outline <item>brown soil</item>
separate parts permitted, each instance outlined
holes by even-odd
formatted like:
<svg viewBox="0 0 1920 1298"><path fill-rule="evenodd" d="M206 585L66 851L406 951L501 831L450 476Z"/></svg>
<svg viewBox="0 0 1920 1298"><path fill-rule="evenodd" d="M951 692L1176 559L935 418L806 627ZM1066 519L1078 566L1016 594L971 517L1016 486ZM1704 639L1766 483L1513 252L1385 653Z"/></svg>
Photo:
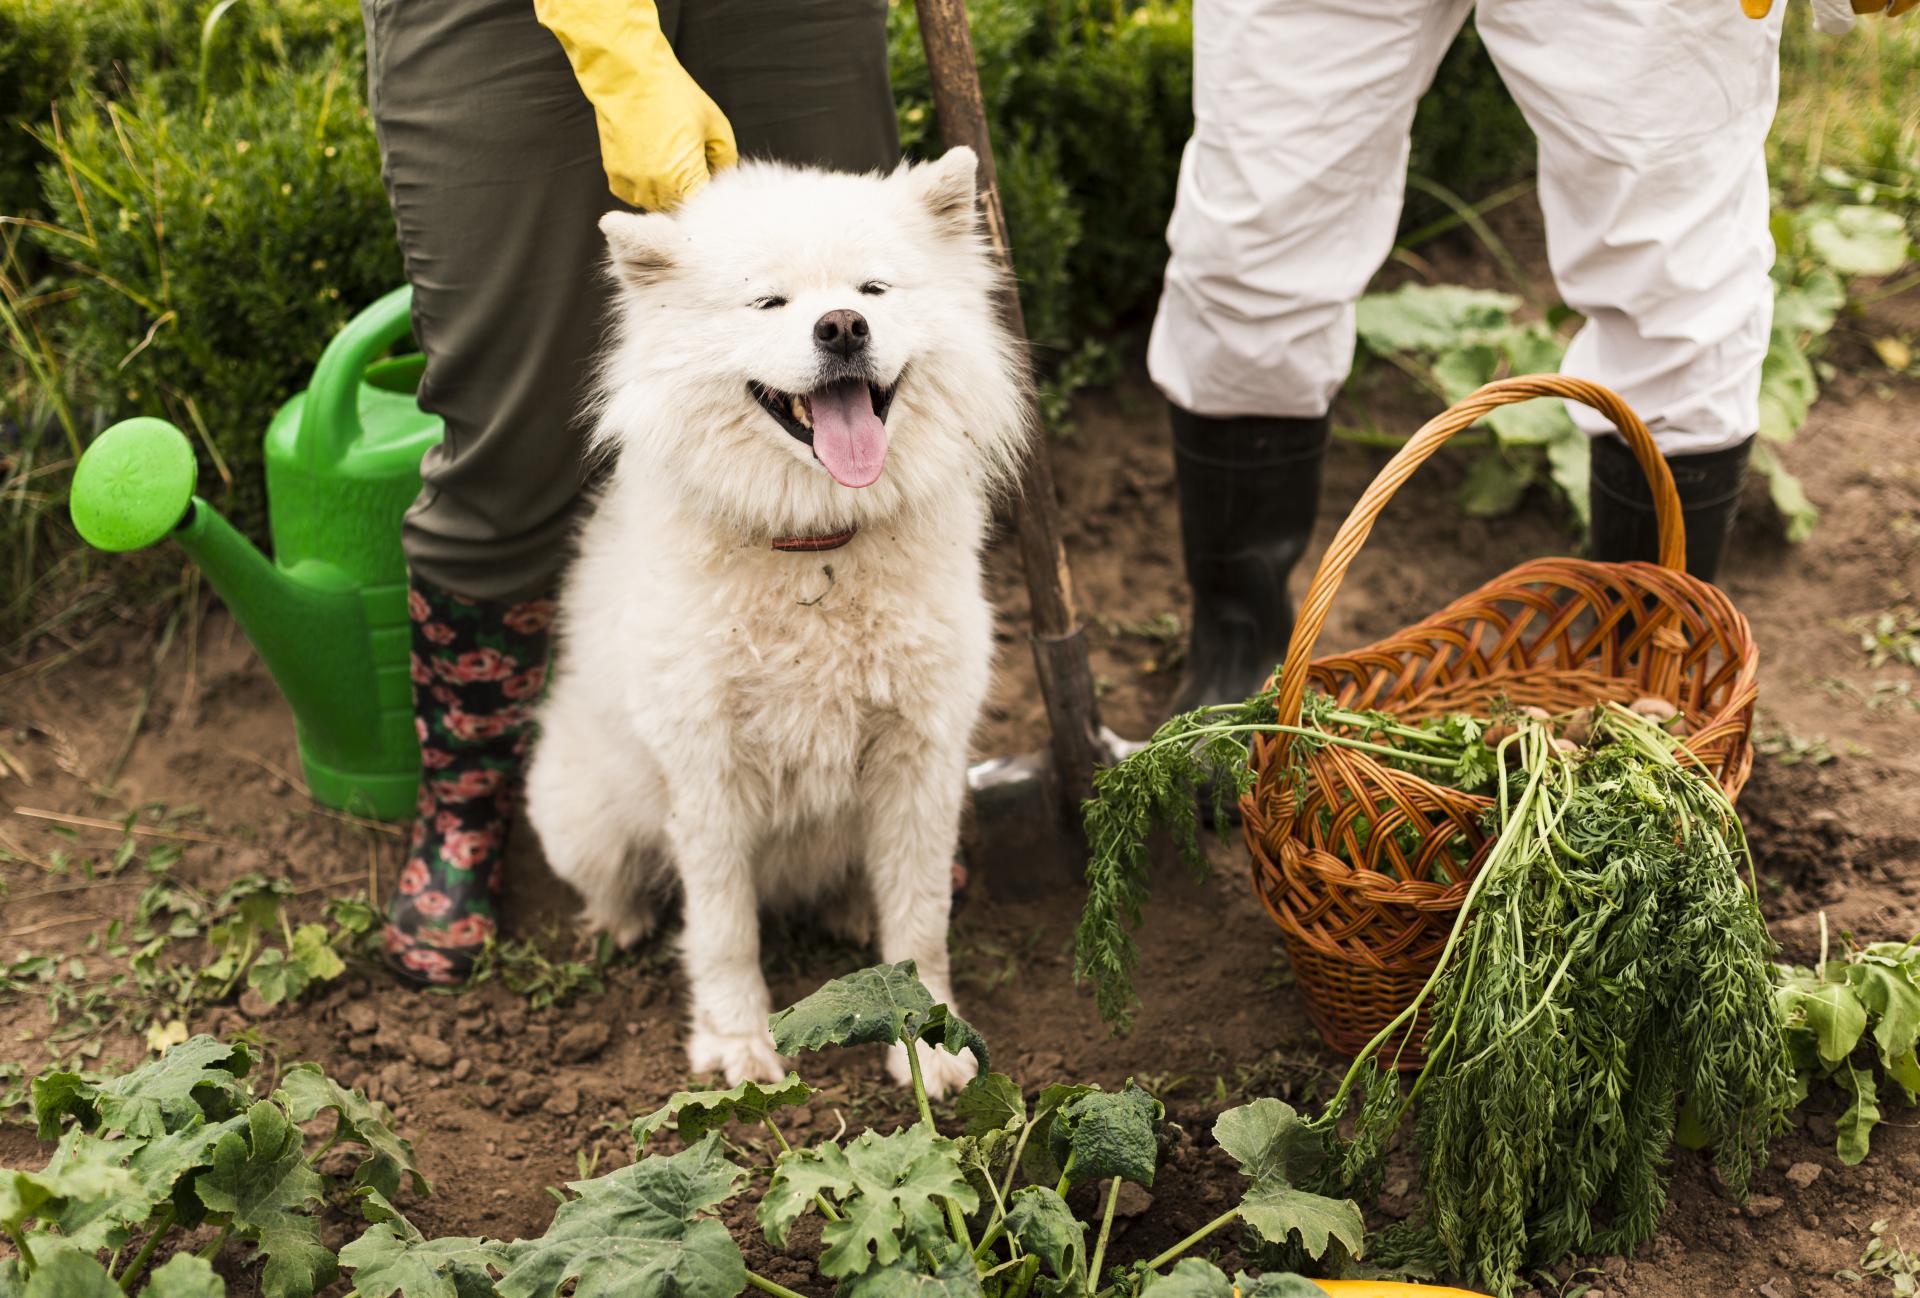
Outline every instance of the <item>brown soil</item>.
<svg viewBox="0 0 1920 1298"><path fill-rule="evenodd" d="M1920 703L1865 704L1877 681L1920 683L1898 665L1870 671L1847 621L1914 598L1920 546L1920 382L1840 376L1786 457L1825 514L1810 542L1788 547L1756 487L1723 580L1752 620L1763 652L1764 747L1783 755L1819 743L1837 755L1825 763L1763 757L1743 801L1775 932L1792 958L1810 958L1822 908L1834 928L1877 940L1920 933ZM581 1151L605 1170L629 1156L624 1123L688 1083L679 1046L682 989L665 946L612 966L604 993L538 1012L497 982L454 994L416 992L371 967L297 1006L250 1017L239 1005L210 1008L192 1030L256 1033L276 1066L309 1058L393 1106L436 1191L403 1207L426 1233L538 1234L555 1206L546 1187L578 1177ZM1122 1220L1114 1252L1123 1261L1163 1247L1219 1213L1238 1179L1205 1134L1220 1107L1260 1093L1311 1103L1342 1062L1319 1047L1294 996L1274 927L1250 894L1238 843L1215 843L1216 873L1204 884L1164 871L1143 937L1143 1009L1131 1038L1109 1037L1069 974L1075 897L995 899L992 862L977 862L975 886L957 908L952 945L964 1009L993 1045L995 1065L1026 1083L1142 1077L1184 1125L1146 1215ZM198 804L210 842L190 842L175 873L205 888L255 869L290 879L306 908L361 887L372 869L387 889L401 861L398 836L320 811L283 776L298 764L286 709L243 640L217 610L153 672L153 631L129 622L51 671L17 671L62 648L58 634L0 670L0 742L32 780L0 777L5 804L117 820L136 806ZM1845 1169L1833 1156L1832 1094L1818 1093L1798 1128L1782 1136L1745 1209L1726 1198L1698 1156L1676 1153L1673 1200L1660 1234L1633 1259L1606 1258L1541 1279L1544 1293L1586 1282L1602 1292L1668 1298L1705 1294L1836 1295L1874 1291L1834 1275L1857 1264L1873 1221L1920 1245L1920 1139L1912 1111L1892 1107L1865 1166ZM1158 404L1139 381L1084 403L1077 433L1054 450L1106 719L1126 735L1148 731L1170 695L1169 645L1125 630L1183 610L1169 458ZM1566 547L1566 528L1542 499L1512 519L1466 520L1449 503L1463 463L1443 456L1389 513L1349 577L1323 639L1329 649L1377 638L1524 558ZM120 835L11 814L0 818L0 846L20 858L1 864L4 949L76 952L111 919L130 914L138 887L112 882L73 891L35 865L55 852L108 854ZM1022 641L1024 598L1010 545L996 552L992 585L1004 618L1002 678L978 747L983 754L1038 747L1043 723ZM906 1107L870 1051L805 1060L804 1073L827 1088L792 1132L813 1137L900 1119ZM866 958L796 923L769 938L767 964L776 997L796 997ZM570 902L523 833L511 870L513 928L568 950ZM1332 454L1316 543L1322 543L1384 457L1341 444ZM0 1005L0 1060L41 1067L47 1023L39 1001ZM825 1292L802 1253L770 1257L744 1209L732 1221L756 1267L805 1292ZM0 1127L0 1165L34 1165L45 1151L19 1125ZM100 790L150 678L154 695L119 779ZM1405 397L1386 399L1388 431L1407 432L1425 411ZM1410 1212L1418 1192L1395 1174L1383 1210ZM139 1043L109 1033L102 1061L135 1059ZM251 1294L253 1273L229 1262L233 1293ZM1804 1162L1820 1174L1804 1188L1784 1174Z"/></svg>

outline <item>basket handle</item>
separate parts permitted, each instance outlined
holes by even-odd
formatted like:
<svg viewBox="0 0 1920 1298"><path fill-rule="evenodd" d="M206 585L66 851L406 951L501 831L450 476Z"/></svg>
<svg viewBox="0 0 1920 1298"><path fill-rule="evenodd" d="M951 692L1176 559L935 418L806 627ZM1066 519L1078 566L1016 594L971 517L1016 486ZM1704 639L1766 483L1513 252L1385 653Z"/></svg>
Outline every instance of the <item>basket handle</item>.
<svg viewBox="0 0 1920 1298"><path fill-rule="evenodd" d="M1685 569L1685 540L1681 504L1669 468L1642 420L1612 391L1595 383L1558 374L1506 378L1487 384L1426 423L1396 453L1361 496L1329 545L1297 616L1276 697L1277 718L1284 724L1299 724L1312 650L1351 562L1365 542L1379 514L1404 482L1453 435L1471 426L1498 407L1540 397L1556 397L1577 401L1606 415L1625 438L1650 483L1659 532L1659 564L1676 572Z"/></svg>

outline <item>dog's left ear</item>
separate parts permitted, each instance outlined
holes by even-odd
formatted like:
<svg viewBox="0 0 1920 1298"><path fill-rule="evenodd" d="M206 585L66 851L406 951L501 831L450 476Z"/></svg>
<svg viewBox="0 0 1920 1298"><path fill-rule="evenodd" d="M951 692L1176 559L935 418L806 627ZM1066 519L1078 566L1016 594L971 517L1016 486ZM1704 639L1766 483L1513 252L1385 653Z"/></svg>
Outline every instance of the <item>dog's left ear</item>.
<svg viewBox="0 0 1920 1298"><path fill-rule="evenodd" d="M602 217L598 225L608 243L610 270L628 287L638 289L657 283L673 272L675 263L674 251L680 237L677 224L670 216L656 213L642 214L612 210Z"/></svg>
<svg viewBox="0 0 1920 1298"><path fill-rule="evenodd" d="M906 173L906 182L915 197L931 216L942 234L954 237L971 235L976 228L975 192L978 161L975 151L965 146L956 146L934 161L912 166Z"/></svg>

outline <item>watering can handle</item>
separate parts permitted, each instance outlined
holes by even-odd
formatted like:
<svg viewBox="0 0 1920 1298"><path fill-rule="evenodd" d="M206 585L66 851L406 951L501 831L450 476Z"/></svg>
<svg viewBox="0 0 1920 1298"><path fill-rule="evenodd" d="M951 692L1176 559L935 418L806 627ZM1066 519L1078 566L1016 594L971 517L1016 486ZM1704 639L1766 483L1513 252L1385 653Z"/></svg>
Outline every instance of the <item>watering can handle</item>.
<svg viewBox="0 0 1920 1298"><path fill-rule="evenodd" d="M404 285L384 295L355 316L329 343L318 360L299 418L296 440L299 456L309 468L319 469L338 462L362 434L359 416L360 391L367 367L397 342L411 335L412 288Z"/></svg>

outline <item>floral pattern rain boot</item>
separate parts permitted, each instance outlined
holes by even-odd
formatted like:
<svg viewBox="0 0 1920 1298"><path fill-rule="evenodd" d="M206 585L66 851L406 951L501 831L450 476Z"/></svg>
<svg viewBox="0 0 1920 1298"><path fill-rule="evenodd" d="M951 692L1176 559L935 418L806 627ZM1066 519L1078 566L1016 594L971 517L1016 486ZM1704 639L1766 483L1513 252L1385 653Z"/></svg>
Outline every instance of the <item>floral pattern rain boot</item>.
<svg viewBox="0 0 1920 1298"><path fill-rule="evenodd" d="M417 982L451 984L466 980L480 951L495 934L507 831L533 732L532 711L544 685L554 600L542 598L513 604L470 601L414 579L409 595L412 636L412 683L423 770L409 854L390 905L384 943L388 962L403 975Z"/></svg>

